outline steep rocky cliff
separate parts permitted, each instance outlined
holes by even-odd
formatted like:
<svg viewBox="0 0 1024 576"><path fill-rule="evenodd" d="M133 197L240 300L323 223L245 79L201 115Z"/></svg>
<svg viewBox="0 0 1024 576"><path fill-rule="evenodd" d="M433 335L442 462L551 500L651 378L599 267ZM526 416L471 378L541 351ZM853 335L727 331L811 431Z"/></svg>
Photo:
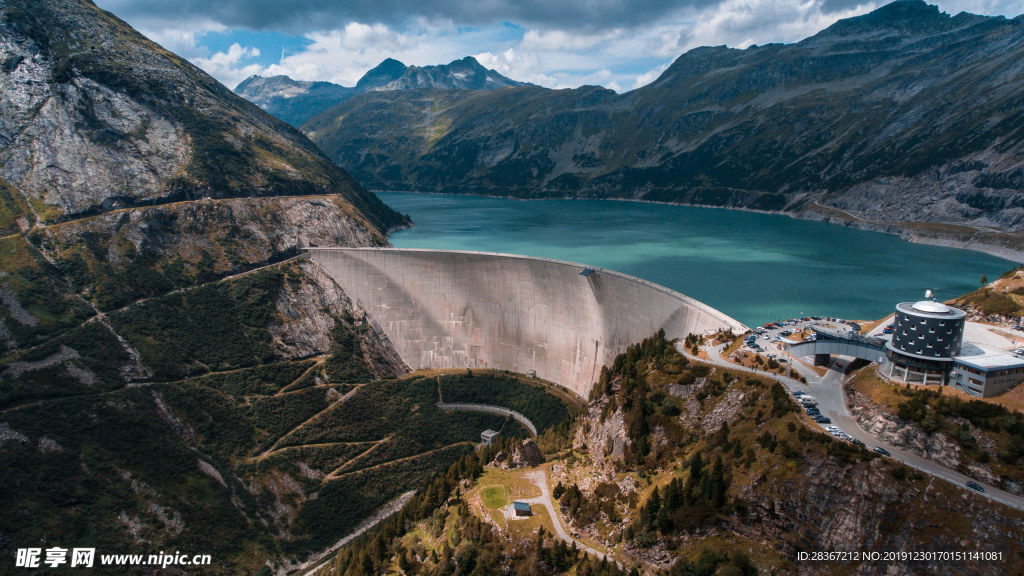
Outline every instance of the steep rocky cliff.
<svg viewBox="0 0 1024 576"><path fill-rule="evenodd" d="M391 495L361 499L350 516L330 522L310 519L306 503L326 506L350 496L341 488L319 499L324 474L356 454L350 447L328 453L294 450L259 458L270 446L371 379L399 376L407 370L388 343L368 328L364 314L312 263L291 261L302 244L386 245L386 231L407 222L320 153L302 134L235 95L201 71L153 43L87 0L10 0L0 7L0 340L0 547L95 546L99 552L181 550L214 555L208 574L249 574L305 556L318 539L329 539L349 529Z"/></svg>
<svg viewBox="0 0 1024 576"><path fill-rule="evenodd" d="M146 39L113 16L87 1L71 0L26 1L16 0L4 4L0 40L4 60L0 82L6 99L0 115L0 175L29 199L37 215L47 222L119 207L205 197L273 196L335 193L357 207L379 228L397 223L396 216L340 169L333 167L303 135L239 98L197 68Z"/></svg>
<svg viewBox="0 0 1024 576"><path fill-rule="evenodd" d="M1024 52L1024 20L961 14L950 16L918 0L895 2L864 16L844 20L799 43L755 46L742 50L719 47L696 48L682 55L652 84L622 95L590 85L573 90L550 90L532 86L488 93L409 92L373 93L354 98L302 126L327 154L372 188L479 193L514 196L614 197L783 211L821 217L878 222L952 222L1024 231L1024 197L1020 192L1021 134L1020 75ZM816 203L851 213L823 212Z"/></svg>

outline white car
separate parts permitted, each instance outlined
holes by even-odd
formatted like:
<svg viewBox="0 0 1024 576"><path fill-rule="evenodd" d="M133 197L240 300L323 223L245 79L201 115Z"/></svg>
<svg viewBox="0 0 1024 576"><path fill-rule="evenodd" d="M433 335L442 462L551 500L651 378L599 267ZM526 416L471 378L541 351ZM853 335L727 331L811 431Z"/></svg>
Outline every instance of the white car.
<svg viewBox="0 0 1024 576"><path fill-rule="evenodd" d="M833 432L840 431L840 430L837 426L833 425L831 425L826 427L826 430Z"/></svg>

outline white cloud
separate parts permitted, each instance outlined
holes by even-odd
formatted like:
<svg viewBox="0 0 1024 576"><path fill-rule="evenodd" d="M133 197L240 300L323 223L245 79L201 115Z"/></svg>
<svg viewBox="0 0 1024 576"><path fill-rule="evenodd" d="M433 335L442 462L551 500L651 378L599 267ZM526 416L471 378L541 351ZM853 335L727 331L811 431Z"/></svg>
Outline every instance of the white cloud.
<svg viewBox="0 0 1024 576"><path fill-rule="evenodd" d="M299 80L325 80L348 86L354 85L363 74L387 58L394 58L408 65L427 65L447 63L465 56L471 51L455 26L447 22L419 21L403 31L383 24L348 23L343 29L326 32L309 33L305 37L312 42L300 52L285 56L281 61L264 69L266 75L284 74Z"/></svg>
<svg viewBox="0 0 1024 576"><path fill-rule="evenodd" d="M135 28L145 36L165 48L187 59L191 59L208 56L210 51L202 45L201 39L204 34L212 32L224 32L227 27L212 20L205 19L199 20L191 20L171 21L159 19L155 20L147 20L132 23Z"/></svg>
<svg viewBox="0 0 1024 576"><path fill-rule="evenodd" d="M262 73L263 69L262 65L246 62L259 56L261 52L255 47L243 47L237 43L233 43L226 52L217 52L208 57L192 58L193 63L228 86L232 87L251 75Z"/></svg>
<svg viewBox="0 0 1024 576"><path fill-rule="evenodd" d="M638 75L634 81L631 88L634 89L647 85L656 80L668 67L670 63L665 63L653 69Z"/></svg>
<svg viewBox="0 0 1024 576"><path fill-rule="evenodd" d="M694 23L681 32L677 46L682 52L700 46L726 45L737 48L745 48L755 44L798 41L816 33L840 19L866 13L877 7L873 2L867 2L840 12L823 13L820 2L815 0L778 2L774 0L727 0L714 8L699 13Z"/></svg>
<svg viewBox="0 0 1024 576"><path fill-rule="evenodd" d="M888 0L722 0L718 2L682 2L659 12L659 17L644 23L582 26L568 21L562 28L551 23L528 25L504 22L468 25L450 19L419 17L399 21L393 18L375 22L348 21L342 28L326 31L309 31L303 35L311 42L298 52L287 54L270 66L258 66L253 60L257 47L232 46L228 51L213 53L203 45L203 33L228 29L211 18L176 21L154 17L136 22L149 37L184 56L229 86L252 74L270 75L283 74L299 80L327 80L351 87L367 71L389 56L410 65L442 64L472 54L484 65L514 79L553 88L577 87L584 84L600 84L618 91L637 88L655 80L682 52L701 45L726 45L738 48L775 42L794 42L818 32L839 19L868 12ZM963 11L986 14L1018 14L1024 11L1024 0L940 0L939 9L952 14ZM127 5L128 0L102 0L102 4Z"/></svg>

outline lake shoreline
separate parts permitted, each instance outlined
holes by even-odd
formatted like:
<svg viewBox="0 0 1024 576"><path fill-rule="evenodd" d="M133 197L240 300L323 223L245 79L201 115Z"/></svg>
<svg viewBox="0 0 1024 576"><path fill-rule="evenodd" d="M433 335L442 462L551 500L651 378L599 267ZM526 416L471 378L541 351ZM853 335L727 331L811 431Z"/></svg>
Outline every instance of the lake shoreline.
<svg viewBox="0 0 1024 576"><path fill-rule="evenodd" d="M540 203L495 196L380 192L382 200L414 219L416 226L389 236L394 247L507 253L581 263L639 277L692 297L732 316L746 325L758 325L770 320L809 315L822 315L847 318L877 318L889 313L896 302L919 299L928 288L945 300L975 290L981 276L996 277L1019 265L1016 261L978 251L964 252L962 246L930 242L911 242L898 235L849 224L839 226L822 218L800 218L787 213L616 199L623 204L612 205L601 199L552 198ZM965 237L973 231L952 227L935 229Z"/></svg>
<svg viewBox="0 0 1024 576"><path fill-rule="evenodd" d="M564 196L548 196L540 198L525 198L510 196L468 193L422 192L390 190L373 190L373 194L382 193L395 193L440 196L460 196L486 198L496 198L524 202L550 200L597 200L671 206L682 206L784 216L798 220L817 221L839 226L897 236L906 242L974 251L1012 261L1019 264L1024 264L1024 250L1016 250L1000 245L973 241L964 241L951 238L917 233L912 228L900 226L899 223L882 223L858 219L851 215L847 218L843 218L810 209L799 212L761 210L743 207L732 207L626 198L599 198ZM835 212L844 212L837 209L829 209ZM953 224L960 226L968 226L963 224Z"/></svg>

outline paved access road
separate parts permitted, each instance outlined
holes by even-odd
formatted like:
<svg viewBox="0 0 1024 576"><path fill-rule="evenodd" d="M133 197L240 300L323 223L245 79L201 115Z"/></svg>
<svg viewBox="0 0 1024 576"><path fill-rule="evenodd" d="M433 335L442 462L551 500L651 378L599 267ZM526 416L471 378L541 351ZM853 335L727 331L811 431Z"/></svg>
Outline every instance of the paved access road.
<svg viewBox="0 0 1024 576"><path fill-rule="evenodd" d="M542 492L542 496L526 499L518 499L517 501L546 507L557 535L562 540L571 544L575 542L577 548L599 558L614 561L612 557L606 555L573 538L563 527L558 512L553 504L553 500L549 490L547 473L541 468L527 473L526 477L534 483Z"/></svg>
<svg viewBox="0 0 1024 576"><path fill-rule="evenodd" d="M852 437L864 442L869 448L881 447L889 452L892 458L927 474L952 482L971 494L985 497L1020 510L1024 510L1024 498L985 484L951 469L907 451L884 443L863 430L848 411L843 387L844 371L848 364L847 359L834 359L827 373L820 377L810 369L791 360L793 367L802 373L809 383L804 384L794 379L744 367L728 362L720 356L726 345L722 344L706 350L712 364L731 369L766 375L776 379L792 392L802 391L815 397L821 413L831 419L833 424ZM973 480L985 488L985 493L978 493L965 487L967 480ZM692 356L680 342L676 348L691 360L704 361Z"/></svg>

